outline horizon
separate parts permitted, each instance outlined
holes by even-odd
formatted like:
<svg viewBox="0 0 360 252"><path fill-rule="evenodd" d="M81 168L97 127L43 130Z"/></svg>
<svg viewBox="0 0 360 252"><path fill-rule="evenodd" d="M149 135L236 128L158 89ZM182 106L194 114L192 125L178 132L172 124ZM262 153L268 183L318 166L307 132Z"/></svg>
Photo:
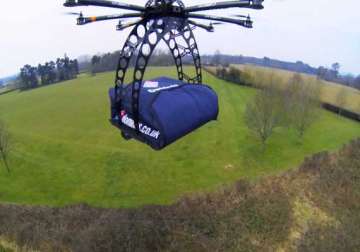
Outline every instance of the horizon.
<svg viewBox="0 0 360 252"><path fill-rule="evenodd" d="M228 56L237 57L241 56L244 57L251 57L253 58L262 59L266 57L272 60L275 60L286 63L295 63L298 61L300 61L307 65L308 65L313 68L317 68L321 66L314 66L308 63L309 62L304 62L300 59L295 61L286 61L281 59L275 58L271 58L266 56L262 57L257 57L249 55L243 55L229 54L225 54L220 51L220 55L223 56ZM80 59L85 58L90 58L95 55L99 56L104 55L107 53L113 53L117 51L115 50L116 51L106 52L99 52L95 54L85 54L77 56L76 59L80 62L78 63L85 62L87 62ZM4 76L0 76L0 80L8 78L14 77L20 74L20 70L19 68L19 72ZM55 61L57 57L58 58L62 57L61 55L52 58L43 62L39 62L39 64L44 64L45 63L51 61ZM215 54L216 53L211 53L209 54L201 54L201 57L206 56L214 56ZM350 73L356 77L357 75L358 74L354 74ZM343 72L340 74L350 74L348 73L343 73ZM249 63L245 63L245 65L248 64L252 65ZM38 64L34 65L34 66L38 65ZM329 68L332 66L328 66Z"/></svg>

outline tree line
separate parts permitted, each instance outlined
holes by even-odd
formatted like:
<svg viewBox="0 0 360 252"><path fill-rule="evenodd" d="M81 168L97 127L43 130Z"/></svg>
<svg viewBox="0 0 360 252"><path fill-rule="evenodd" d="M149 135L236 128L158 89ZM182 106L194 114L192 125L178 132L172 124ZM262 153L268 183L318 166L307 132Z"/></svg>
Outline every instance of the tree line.
<svg viewBox="0 0 360 252"><path fill-rule="evenodd" d="M241 71L239 68L231 66L230 67L222 66L216 68L215 75L221 79L231 82L246 86L251 86L254 84L252 78L250 74L244 71Z"/></svg>
<svg viewBox="0 0 360 252"><path fill-rule="evenodd" d="M115 52L98 55L94 55L87 60L80 63L80 71L87 71L92 73L93 75L97 73L111 71L115 71L118 65L120 55L120 51L115 51ZM174 64L174 59L170 52L163 50L155 50L151 58L150 57L149 65L154 66L169 66ZM136 55L130 59L129 67L135 66L136 60Z"/></svg>
<svg viewBox="0 0 360 252"><path fill-rule="evenodd" d="M333 63L330 69L322 66L319 67L317 71L317 77L320 79L333 82L360 89L360 75L356 76L354 76L351 74L341 75L339 71L340 71L341 65L338 63Z"/></svg>
<svg viewBox="0 0 360 252"><path fill-rule="evenodd" d="M28 64L24 65L20 70L20 74L16 82L17 88L24 89L28 89L35 88L42 85L47 85L59 82L76 78L79 73L79 65L77 59L71 59L66 55L62 58L57 58L56 61L50 61L43 64L38 64L38 66L32 66Z"/></svg>
<svg viewBox="0 0 360 252"><path fill-rule="evenodd" d="M344 85L349 86L360 89L360 75L356 76L349 74L340 74L340 70L341 66L340 63L336 62L331 65L331 67L327 67L321 66L317 68L311 66L300 61L294 62L289 62L272 59L267 57L261 58L249 57L241 55L224 55L218 50L212 55L203 55L202 60L205 65L220 66L229 66L229 64L250 64L272 68L282 69L299 73L304 73L314 75L320 79L337 83Z"/></svg>

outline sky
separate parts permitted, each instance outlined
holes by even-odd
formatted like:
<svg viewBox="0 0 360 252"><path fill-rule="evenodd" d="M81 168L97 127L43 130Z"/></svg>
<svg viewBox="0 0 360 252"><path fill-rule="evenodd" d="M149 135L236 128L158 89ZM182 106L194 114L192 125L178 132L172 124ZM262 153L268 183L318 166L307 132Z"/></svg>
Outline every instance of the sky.
<svg viewBox="0 0 360 252"><path fill-rule="evenodd" d="M242 55L260 57L266 57L289 61L295 61L300 60L316 67L321 65L330 67L332 63L337 62L341 63L341 72L345 73L360 74L360 0L264 0L265 10L236 9L232 10L212 11L214 15L250 14L254 21L254 29L247 29L230 24L218 26L213 34L199 29L195 32L201 54L211 54L218 50L224 54ZM33 0L29 1L2 1L0 11L0 78L17 73L24 64L37 65L64 55L65 53L72 58L84 55L109 52L120 50L131 29L120 32L115 30L117 21L100 22L83 26L76 26L76 17L63 14L69 11L83 11L85 16L124 13L128 11L96 7L86 7L66 8L62 6L63 1L57 0ZM201 3L216 2L211 0L184 0L185 5L189 6ZM144 5L145 0L123 0L123 2Z"/></svg>

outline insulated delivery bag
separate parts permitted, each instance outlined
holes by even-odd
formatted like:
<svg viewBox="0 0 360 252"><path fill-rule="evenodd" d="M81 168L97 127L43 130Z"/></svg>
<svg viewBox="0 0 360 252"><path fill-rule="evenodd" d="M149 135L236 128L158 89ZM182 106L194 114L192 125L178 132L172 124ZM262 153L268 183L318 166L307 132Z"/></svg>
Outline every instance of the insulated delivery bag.
<svg viewBox="0 0 360 252"><path fill-rule="evenodd" d="M115 89L111 88L109 93L111 104L111 120L112 124L121 130L123 136L127 139L133 138L147 144L156 150L160 150L210 121L217 119L218 113L218 98L216 94L210 87L203 84L191 84L165 77L161 77L150 81L143 82L140 90L139 103L139 132L135 128L134 116L132 112L132 85L127 85L121 98L121 106L116 106L115 100L116 98Z"/></svg>

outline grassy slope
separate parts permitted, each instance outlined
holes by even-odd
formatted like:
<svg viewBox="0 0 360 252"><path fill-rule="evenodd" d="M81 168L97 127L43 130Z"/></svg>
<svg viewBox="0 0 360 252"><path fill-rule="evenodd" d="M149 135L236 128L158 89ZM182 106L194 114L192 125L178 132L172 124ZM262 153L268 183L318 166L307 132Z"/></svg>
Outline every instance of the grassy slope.
<svg viewBox="0 0 360 252"><path fill-rule="evenodd" d="M337 98L338 93L342 90L346 90L346 102L343 106L347 109L354 112L360 113L360 91L356 89L349 87L344 86L333 82L323 81L322 80L321 98L322 102L331 103L329 104L338 105ZM282 77L282 79L286 82L291 78L294 73L290 71L251 65L233 65L239 67L244 70L246 70L251 73L263 73L268 76L270 73L274 73ZM305 80L311 81L315 81L317 77L310 75L302 74Z"/></svg>
<svg viewBox="0 0 360 252"><path fill-rule="evenodd" d="M1 223L0 228L0 247L12 248L16 251L27 251L31 248L41 251L85 251L90 252L101 251L232 251L247 252L264 251L351 252L358 252L360 247L360 185L359 181L360 171L360 139L347 145L339 151L330 153L322 152L307 159L298 169L294 169L277 176L267 176L254 182L243 180L238 181L231 186L227 186L210 193L187 197L170 206L157 206L134 209L105 209L91 207L83 204L60 208L0 204Z"/></svg>
<svg viewBox="0 0 360 252"><path fill-rule="evenodd" d="M167 204L172 202L182 194L198 190L211 190L222 184L234 181L240 177L256 178L265 174L278 172L300 164L305 156L327 149L334 150L351 139L360 135L360 125L356 123L321 110L321 120L306 134L303 145L299 145L294 131L278 130L269 142L268 149L264 155L260 155L260 146L246 128L243 122L242 115L246 101L252 98L255 90L235 85L229 85L206 73L204 81L214 87L219 95L221 114L218 122L211 123L160 152L154 152L146 146L133 141L127 142L123 141L118 132L107 122L108 116L107 88L113 84L113 73L107 73L91 77L84 76L79 79L60 84L26 92L8 94L0 97L0 114L10 127L15 145L11 158L12 174L8 175L0 164L0 201L32 204L59 205L84 202L103 207L132 207L148 204ZM170 74L174 76L175 72L169 68L157 68L149 71L148 78Z"/></svg>

